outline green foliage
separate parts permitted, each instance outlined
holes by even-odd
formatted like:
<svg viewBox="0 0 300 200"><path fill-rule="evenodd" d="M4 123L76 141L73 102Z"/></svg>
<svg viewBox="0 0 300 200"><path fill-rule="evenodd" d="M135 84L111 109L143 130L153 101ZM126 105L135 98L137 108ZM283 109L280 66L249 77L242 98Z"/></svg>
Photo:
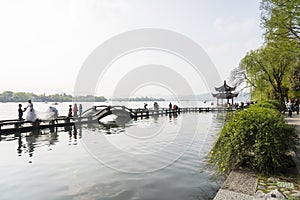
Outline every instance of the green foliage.
<svg viewBox="0 0 300 200"><path fill-rule="evenodd" d="M238 84L246 82L251 89L251 98L256 100L271 99L277 99L283 102L289 95L293 98L300 98L300 82L299 77L300 71L299 66L300 60L300 7L299 0L261 0L260 8L261 10L261 24L264 31L264 38L265 42L262 47L251 51L243 58L239 67L232 71L236 80L232 81Z"/></svg>
<svg viewBox="0 0 300 200"><path fill-rule="evenodd" d="M275 105L271 103L267 102L261 102L263 103L258 103L251 106L252 107L260 107L273 109L277 109Z"/></svg>
<svg viewBox="0 0 300 200"><path fill-rule="evenodd" d="M294 148L296 144L296 134L293 127L284 123L283 117L279 111L268 107L274 107L272 103L264 103L263 106L252 106L248 109L244 111L238 111L233 114L221 131L219 137L210 153L210 161L215 164L220 171L224 173L228 173L233 169L245 165L251 167L261 173L268 174L285 167L286 163L284 161L285 155L290 148Z"/></svg>
<svg viewBox="0 0 300 200"><path fill-rule="evenodd" d="M260 102L257 104L255 105L258 105L260 107L272 108L277 110L279 111L283 111L285 108L285 104L284 104L281 102L277 100L266 100L261 102Z"/></svg>
<svg viewBox="0 0 300 200"><path fill-rule="evenodd" d="M282 51L270 45L265 46L258 49L250 51L242 60L241 65L246 71L247 76L251 83L255 87L252 89L257 90L261 93L275 94L275 98L283 102L284 102L284 98L287 94L288 89L285 84L290 77L290 72L292 67L296 61L296 54L290 53L286 51ZM266 91L266 89L271 89L271 91Z"/></svg>
<svg viewBox="0 0 300 200"><path fill-rule="evenodd" d="M262 0L261 5L261 17L262 25L265 30L264 37L265 35L265 40L269 43L276 42L280 41L286 45L280 47L282 50L295 51L299 53L300 45L300 7L299 0Z"/></svg>

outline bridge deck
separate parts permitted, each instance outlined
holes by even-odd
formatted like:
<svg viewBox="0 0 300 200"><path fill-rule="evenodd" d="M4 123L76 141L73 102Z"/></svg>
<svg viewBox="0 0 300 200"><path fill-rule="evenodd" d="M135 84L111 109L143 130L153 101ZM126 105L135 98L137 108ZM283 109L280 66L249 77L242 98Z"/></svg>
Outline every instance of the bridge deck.
<svg viewBox="0 0 300 200"><path fill-rule="evenodd" d="M192 112L209 112L232 111L236 110L232 108L216 107L197 107L181 108L177 110L173 110L162 108L154 110L150 109L132 109L122 106L96 106L87 110L83 113L82 117L73 117L61 116L54 120L50 121L38 121L33 123L29 121L14 119L6 120L0 120L0 135L4 135L11 134L15 132L26 132L35 130L59 127L73 126L76 124L86 124L96 122L110 114L125 116L126 112L130 118L135 119L153 116L158 115L166 115L179 113Z"/></svg>

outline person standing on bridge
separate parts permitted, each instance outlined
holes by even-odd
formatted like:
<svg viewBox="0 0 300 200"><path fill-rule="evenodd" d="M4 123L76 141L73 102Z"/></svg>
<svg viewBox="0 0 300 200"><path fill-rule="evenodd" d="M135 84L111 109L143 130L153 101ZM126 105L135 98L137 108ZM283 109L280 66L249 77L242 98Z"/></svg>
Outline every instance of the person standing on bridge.
<svg viewBox="0 0 300 200"><path fill-rule="evenodd" d="M35 122L37 119L36 113L33 107L33 104L31 100L28 100L28 106L24 108L24 112L27 111L26 118L27 121Z"/></svg>
<svg viewBox="0 0 300 200"><path fill-rule="evenodd" d="M69 108L68 117L72 117L72 105L69 105Z"/></svg>
<svg viewBox="0 0 300 200"><path fill-rule="evenodd" d="M79 116L77 115L78 109L76 102L73 107L73 113L74 117L75 117Z"/></svg>
<svg viewBox="0 0 300 200"><path fill-rule="evenodd" d="M82 104L79 104L79 114L80 118L83 110Z"/></svg>
<svg viewBox="0 0 300 200"><path fill-rule="evenodd" d="M154 102L154 110L158 110L159 108L159 106L157 102Z"/></svg>
<svg viewBox="0 0 300 200"><path fill-rule="evenodd" d="M23 113L24 111L22 109L22 104L17 105L19 106L18 112L18 116L20 121L24 119L21 117L23 117Z"/></svg>
<svg viewBox="0 0 300 200"><path fill-rule="evenodd" d="M170 101L169 105L169 109L171 112L172 108L172 103Z"/></svg>

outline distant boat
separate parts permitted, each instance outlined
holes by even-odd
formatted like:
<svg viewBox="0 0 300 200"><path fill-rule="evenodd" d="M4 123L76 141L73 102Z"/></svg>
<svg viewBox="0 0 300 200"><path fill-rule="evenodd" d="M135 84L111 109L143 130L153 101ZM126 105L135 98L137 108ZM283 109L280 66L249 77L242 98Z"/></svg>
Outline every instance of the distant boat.
<svg viewBox="0 0 300 200"><path fill-rule="evenodd" d="M58 105L59 103L58 102L54 102L54 103L51 104L53 105Z"/></svg>
<svg viewBox="0 0 300 200"><path fill-rule="evenodd" d="M48 102L46 101L43 103L48 104Z"/></svg>

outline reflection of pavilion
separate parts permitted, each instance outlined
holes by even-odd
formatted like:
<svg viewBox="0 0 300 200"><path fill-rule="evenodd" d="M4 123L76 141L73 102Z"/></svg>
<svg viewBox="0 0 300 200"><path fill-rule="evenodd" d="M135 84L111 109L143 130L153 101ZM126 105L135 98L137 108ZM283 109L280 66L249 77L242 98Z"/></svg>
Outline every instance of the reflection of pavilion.
<svg viewBox="0 0 300 200"><path fill-rule="evenodd" d="M232 100L231 105L233 105L233 98L238 96L238 93L233 93L233 91L237 88L235 87L230 87L230 86L226 84L226 80L225 80L223 85L220 87L214 89L219 93L213 94L211 95L214 95L212 96L217 98L217 105L221 105L219 104L219 99L221 99L221 104L222 106L223 104L223 99L227 99L227 104L229 103L229 99L231 99Z"/></svg>

